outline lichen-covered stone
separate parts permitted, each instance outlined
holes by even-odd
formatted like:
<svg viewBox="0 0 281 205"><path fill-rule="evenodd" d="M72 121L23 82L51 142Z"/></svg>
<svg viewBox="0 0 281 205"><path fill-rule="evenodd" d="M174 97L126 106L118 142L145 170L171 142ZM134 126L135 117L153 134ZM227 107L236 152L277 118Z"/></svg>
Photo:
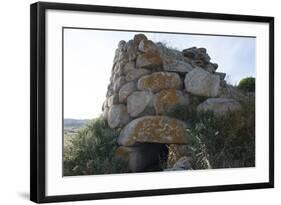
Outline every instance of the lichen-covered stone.
<svg viewBox="0 0 281 205"><path fill-rule="evenodd" d="M211 59L209 55L207 54L207 50L204 48L190 47L192 48L185 49L182 51L183 55L189 58L190 59L195 60L199 60L203 62L205 64L209 63Z"/></svg>
<svg viewBox="0 0 281 205"><path fill-rule="evenodd" d="M158 48L154 42L150 40L143 40L139 43L138 47L139 51L146 53L158 52Z"/></svg>
<svg viewBox="0 0 281 205"><path fill-rule="evenodd" d="M129 72L136 70L135 62L133 61L129 61L131 62L127 62L124 66L123 69L123 73L126 74Z"/></svg>
<svg viewBox="0 0 281 205"><path fill-rule="evenodd" d="M147 40L147 37L143 34L136 34L133 39L134 43L137 45L143 40Z"/></svg>
<svg viewBox="0 0 281 205"><path fill-rule="evenodd" d="M195 58L197 54L197 48L195 47L192 47L185 49L182 51L183 55L191 59L195 59Z"/></svg>
<svg viewBox="0 0 281 205"><path fill-rule="evenodd" d="M122 103L126 102L128 96L133 93L133 92L137 90L137 88L136 83L132 81L132 82L127 83L120 88L119 93L119 102Z"/></svg>
<svg viewBox="0 0 281 205"><path fill-rule="evenodd" d="M205 65L203 61L201 60L192 60L191 63L193 67L197 68L197 67L201 68L205 67Z"/></svg>
<svg viewBox="0 0 281 205"><path fill-rule="evenodd" d="M131 40L127 42L126 47L126 54L128 58L129 61L134 61L136 59L137 55L137 44L135 44L133 40Z"/></svg>
<svg viewBox="0 0 281 205"><path fill-rule="evenodd" d="M236 111L241 110L241 104L237 101L233 99L223 98L210 98L198 105L197 110L199 112L204 112L208 111L212 112L216 115L223 115L229 112L233 112Z"/></svg>
<svg viewBox="0 0 281 205"><path fill-rule="evenodd" d="M121 51L125 52L126 50L125 51L126 41L122 40L120 41L119 41L118 45L118 49Z"/></svg>
<svg viewBox="0 0 281 205"><path fill-rule="evenodd" d="M149 109L153 107L153 101L154 95L152 92L146 91L137 91L133 93L127 98L127 108L128 112L131 117L135 117L139 116L148 106Z"/></svg>
<svg viewBox="0 0 281 205"><path fill-rule="evenodd" d="M141 117L132 121L124 127L120 134L118 138L118 144L125 146L132 146L139 142L161 143L166 144L185 144L188 142L188 138L186 130L186 126L184 122L176 119L164 116L144 116L146 117Z"/></svg>
<svg viewBox="0 0 281 205"><path fill-rule="evenodd" d="M151 71L147 69L139 68L137 69L135 69L128 72L126 76L126 80L128 81L132 81L137 79L140 78L140 77L151 73Z"/></svg>
<svg viewBox="0 0 281 205"><path fill-rule="evenodd" d="M165 72L156 72L150 75L146 75L142 77L138 80L138 89L141 90L145 90L155 92L159 92L160 90L167 89L180 89L182 86L182 82L178 74L177 73Z"/></svg>
<svg viewBox="0 0 281 205"><path fill-rule="evenodd" d="M158 50L162 59L163 60L167 59L171 59L183 61L190 61L190 59L184 56L182 52L175 49L166 47L163 43L159 42L157 43L156 44L157 48L158 46Z"/></svg>
<svg viewBox="0 0 281 205"><path fill-rule="evenodd" d="M118 54L118 62L128 62L129 61L128 57L127 52L123 51L119 51Z"/></svg>
<svg viewBox="0 0 281 205"><path fill-rule="evenodd" d="M113 89L114 93L118 93L120 88L126 83L126 79L125 76L121 76L117 77L117 79L113 82L114 84L113 85Z"/></svg>
<svg viewBox="0 0 281 205"><path fill-rule="evenodd" d="M201 68L197 68L195 69L194 69L188 73L187 73L184 81L185 85L185 89L189 92L195 95L209 97L215 97L218 95L220 86L220 79L218 75L213 75Z"/></svg>
<svg viewBox="0 0 281 205"><path fill-rule="evenodd" d="M210 62L210 58L211 59L209 55L206 53L206 49L204 48L202 49L205 49L205 52L199 52L196 57L197 57L197 59L201 60L205 63L206 63Z"/></svg>
<svg viewBox="0 0 281 205"><path fill-rule="evenodd" d="M189 100L188 95L183 93L182 91L174 89L166 89L168 90L163 90L156 94L154 100L154 107L157 115L161 115L180 105L187 106L188 106L189 102Z"/></svg>
<svg viewBox="0 0 281 205"><path fill-rule="evenodd" d="M120 50L118 49L115 50L114 60L113 58L113 63L114 65L118 62L119 58L119 54Z"/></svg>
<svg viewBox="0 0 281 205"><path fill-rule="evenodd" d="M110 128L115 128L124 126L129 120L129 116L127 112L126 106L121 104L117 105L114 105L109 108L107 115L108 124Z"/></svg>
<svg viewBox="0 0 281 205"><path fill-rule="evenodd" d="M203 65L203 69L205 69L207 71L211 73L215 73L216 69L215 65L212 63L207 63L209 64Z"/></svg>
<svg viewBox="0 0 281 205"><path fill-rule="evenodd" d="M107 106L110 107L113 105L115 105L119 103L119 98L118 94L113 94L112 96L108 97L107 102Z"/></svg>
<svg viewBox="0 0 281 205"><path fill-rule="evenodd" d="M117 80L120 76L119 72L117 71L113 73L110 79L111 85L112 83L112 89L113 87L113 86L116 82Z"/></svg>
<svg viewBox="0 0 281 205"><path fill-rule="evenodd" d="M187 73L191 71L194 67L189 63L185 61L173 59L174 58L167 59L167 58L163 60L163 70L172 72Z"/></svg>
<svg viewBox="0 0 281 205"><path fill-rule="evenodd" d="M136 60L136 66L139 67L143 68L154 69L158 68L162 66L162 60L158 52L148 52L138 55L138 56Z"/></svg>

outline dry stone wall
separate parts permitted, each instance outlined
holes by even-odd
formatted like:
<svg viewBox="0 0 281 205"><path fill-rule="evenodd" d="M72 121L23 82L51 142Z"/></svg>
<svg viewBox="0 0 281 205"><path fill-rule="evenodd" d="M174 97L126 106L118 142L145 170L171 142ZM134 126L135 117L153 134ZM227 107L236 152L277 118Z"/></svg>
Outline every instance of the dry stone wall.
<svg viewBox="0 0 281 205"><path fill-rule="evenodd" d="M239 103L233 99L219 97L220 91L226 84L224 80L226 74L217 72L218 65L210 61L211 59L205 48L201 48L193 47L180 51L168 48L161 43L155 43L147 38L144 34L136 34L133 39L126 42L120 41L116 50L109 83L105 101L103 105L103 116L108 122L110 128L121 128L122 130L117 141L120 146L116 153L117 157L122 157L128 159L131 172L150 170L152 165L158 160L157 156L162 148L161 145L168 146L167 154L170 168L171 170L178 169L180 163L184 166L179 169L188 169L187 164L189 166L187 154L181 154L175 158L171 159L177 152L181 153L180 149L188 143L187 124L177 119L165 116L165 113L179 105L186 106L190 106L191 101L196 102L196 97L205 97L206 101L200 104L196 105L198 111L213 111L218 114L234 110L240 109Z"/></svg>

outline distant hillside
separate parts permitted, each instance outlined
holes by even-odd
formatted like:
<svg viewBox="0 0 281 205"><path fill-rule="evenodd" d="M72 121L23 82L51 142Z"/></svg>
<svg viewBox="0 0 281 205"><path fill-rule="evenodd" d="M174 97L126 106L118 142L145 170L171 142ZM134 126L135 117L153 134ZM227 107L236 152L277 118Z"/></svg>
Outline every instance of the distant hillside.
<svg viewBox="0 0 281 205"><path fill-rule="evenodd" d="M74 130L82 127L86 125L85 124L90 120L86 119L82 119L84 120L78 119L64 119L64 129L67 130Z"/></svg>

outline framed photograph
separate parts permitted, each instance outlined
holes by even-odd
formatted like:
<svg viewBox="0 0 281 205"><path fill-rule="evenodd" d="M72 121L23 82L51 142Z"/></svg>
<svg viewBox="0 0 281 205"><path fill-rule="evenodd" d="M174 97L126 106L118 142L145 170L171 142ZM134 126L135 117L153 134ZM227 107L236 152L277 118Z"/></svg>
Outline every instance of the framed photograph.
<svg viewBox="0 0 281 205"><path fill-rule="evenodd" d="M30 199L36 203L177 194L267 188L274 188L274 17L222 14L166 10L39 2L31 5L31 110Z"/></svg>

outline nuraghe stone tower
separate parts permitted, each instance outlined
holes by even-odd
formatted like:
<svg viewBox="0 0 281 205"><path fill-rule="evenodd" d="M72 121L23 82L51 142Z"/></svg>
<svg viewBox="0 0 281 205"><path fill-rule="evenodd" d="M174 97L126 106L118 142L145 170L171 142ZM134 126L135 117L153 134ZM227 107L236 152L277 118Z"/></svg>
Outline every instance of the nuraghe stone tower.
<svg viewBox="0 0 281 205"><path fill-rule="evenodd" d="M212 62L205 48L199 48L193 47L179 51L168 48L161 43L155 43L150 40L143 34L136 34L133 39L126 42L120 41L116 50L111 73L110 82L103 107L103 116L107 121L111 128L120 128L122 129L117 141L120 146L116 153L117 156L125 158L129 163L130 170L134 172L150 170L159 160L159 155L163 150L163 146L167 147L165 150L168 167L173 168L177 162L181 162L188 170L188 154L185 147L189 142L187 129L188 125L178 119L165 116L166 113L177 106L196 106L197 111L212 111L216 114L220 114L228 111L240 109L240 104L235 100L224 94L223 89L226 85L225 79L225 73L216 72L218 65ZM198 100L199 97L204 99L203 103Z"/></svg>

